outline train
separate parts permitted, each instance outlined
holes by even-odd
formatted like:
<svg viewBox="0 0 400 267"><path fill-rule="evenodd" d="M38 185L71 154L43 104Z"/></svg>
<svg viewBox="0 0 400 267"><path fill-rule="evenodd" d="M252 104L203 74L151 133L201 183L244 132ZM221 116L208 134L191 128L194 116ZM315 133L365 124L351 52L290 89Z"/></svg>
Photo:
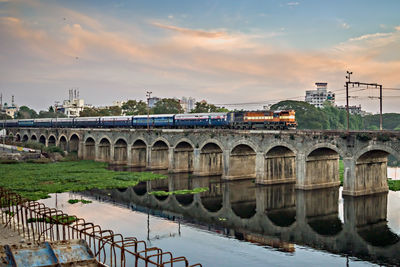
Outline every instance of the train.
<svg viewBox="0 0 400 267"><path fill-rule="evenodd" d="M0 121L0 127L15 128L31 127L36 128L145 128L149 127L154 128L214 128L241 129L262 129L279 130L296 129L297 125L294 110L281 110L277 111L238 111L228 112L206 113L170 114L123 116L89 117L65 118L17 119Z"/></svg>

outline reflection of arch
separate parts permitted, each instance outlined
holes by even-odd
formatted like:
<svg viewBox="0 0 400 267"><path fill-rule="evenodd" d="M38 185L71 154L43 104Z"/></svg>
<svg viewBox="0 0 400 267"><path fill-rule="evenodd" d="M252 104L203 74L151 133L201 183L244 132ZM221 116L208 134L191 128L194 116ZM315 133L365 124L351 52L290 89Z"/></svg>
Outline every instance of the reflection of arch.
<svg viewBox="0 0 400 267"><path fill-rule="evenodd" d="M27 142L29 139L28 135L26 134L24 134L22 138L22 142Z"/></svg>
<svg viewBox="0 0 400 267"><path fill-rule="evenodd" d="M194 197L194 195L192 194L177 194L179 195L175 195L176 200L183 206L188 206L193 203Z"/></svg>
<svg viewBox="0 0 400 267"><path fill-rule="evenodd" d="M253 148L246 144L239 144L233 148L230 154L229 165L229 174L228 179L243 178L255 178L256 172L255 173L256 161L256 153Z"/></svg>
<svg viewBox="0 0 400 267"><path fill-rule="evenodd" d="M78 135L74 133L74 134L71 135L69 141L69 152L78 152L79 150L79 142L80 140Z"/></svg>
<svg viewBox="0 0 400 267"><path fill-rule="evenodd" d="M241 218L248 219L252 217L256 214L256 188L252 180L243 180L239 181L235 181L228 184L229 200L231 208L234 213Z"/></svg>
<svg viewBox="0 0 400 267"><path fill-rule="evenodd" d="M264 165L265 175L263 181L257 181L258 183L271 184L275 183L296 182L296 170L295 172L296 164L296 156L294 151L285 146L279 145L270 148L265 155L265 161Z"/></svg>
<svg viewBox="0 0 400 267"><path fill-rule="evenodd" d="M151 149L151 157L150 162L152 170L153 169L168 169L169 161L168 157L169 149L168 144L162 139L158 139L153 145Z"/></svg>
<svg viewBox="0 0 400 267"><path fill-rule="evenodd" d="M185 141L182 141L178 143L174 149L173 156L174 157L173 164L173 171L176 172L189 172L193 171L193 150L194 152L193 146L189 143Z"/></svg>
<svg viewBox="0 0 400 267"><path fill-rule="evenodd" d="M127 164L127 143L125 139L121 138L120 138L115 142L114 147L114 163L117 164Z"/></svg>
<svg viewBox="0 0 400 267"><path fill-rule="evenodd" d="M210 212L216 212L220 210L222 208L223 204L223 199L222 195L213 196L209 196L205 195L207 196L201 196L201 202L204 208Z"/></svg>
<svg viewBox="0 0 400 267"><path fill-rule="evenodd" d="M373 246L379 247L383 247L393 245L399 242L400 240L399 236L391 231L391 229L387 226L386 222L384 225L369 227L357 231L361 238L365 240L368 243Z"/></svg>
<svg viewBox="0 0 400 267"><path fill-rule="evenodd" d="M108 162L110 161L111 153L111 144L110 140L106 137L104 137L100 140L99 145L99 160L101 161Z"/></svg>
<svg viewBox="0 0 400 267"><path fill-rule="evenodd" d="M267 212L267 216L271 221L274 225L282 227L288 227L293 224L296 220L296 209L294 206L293 208L282 210L275 210L269 211Z"/></svg>
<svg viewBox="0 0 400 267"><path fill-rule="evenodd" d="M306 158L306 177L310 184L308 185L312 186L314 185L316 186L320 185L337 186L340 184L339 175L339 154L336 148L332 150L331 144L329 147L321 146L317 147L308 154Z"/></svg>
<svg viewBox="0 0 400 267"><path fill-rule="evenodd" d="M138 196L142 196L146 194L147 192L147 183L145 182L142 182L138 183L135 187L134 185L133 190Z"/></svg>
<svg viewBox="0 0 400 267"><path fill-rule="evenodd" d="M95 158L95 141L92 137L88 137L85 141L85 145L84 158L90 160L94 160Z"/></svg>
<svg viewBox="0 0 400 267"><path fill-rule="evenodd" d="M39 143L43 144L44 146L46 143L46 137L43 135L41 135L39 139Z"/></svg>
<svg viewBox="0 0 400 267"><path fill-rule="evenodd" d="M240 202L232 204L231 205L232 210L235 214L241 218L245 219L249 219L253 217L256 213L256 203L255 201L253 202Z"/></svg>
<svg viewBox="0 0 400 267"><path fill-rule="evenodd" d="M147 144L141 139L137 139L133 144L131 148L131 161L130 165L136 167L145 167L146 165Z"/></svg>
<svg viewBox="0 0 400 267"><path fill-rule="evenodd" d="M51 146L55 146L56 144L56 139L54 135L50 135L48 139L48 144L49 148Z"/></svg>
<svg viewBox="0 0 400 267"><path fill-rule="evenodd" d="M221 148L218 144L209 142L203 145L200 151L200 160L199 169L195 174L199 176L201 176L222 175L223 165L223 152Z"/></svg>
<svg viewBox="0 0 400 267"><path fill-rule="evenodd" d="M65 136L63 135L61 135L59 139L59 145L62 150L65 151L67 150L67 140Z"/></svg>
<svg viewBox="0 0 400 267"><path fill-rule="evenodd" d="M324 236L335 236L341 232L343 228L341 220L338 217L336 213L332 216L327 218L321 218L311 219L307 222L313 230L317 233Z"/></svg>
<svg viewBox="0 0 400 267"><path fill-rule="evenodd" d="M36 142L37 140L37 136L34 134L32 134L31 138L31 142L32 141Z"/></svg>

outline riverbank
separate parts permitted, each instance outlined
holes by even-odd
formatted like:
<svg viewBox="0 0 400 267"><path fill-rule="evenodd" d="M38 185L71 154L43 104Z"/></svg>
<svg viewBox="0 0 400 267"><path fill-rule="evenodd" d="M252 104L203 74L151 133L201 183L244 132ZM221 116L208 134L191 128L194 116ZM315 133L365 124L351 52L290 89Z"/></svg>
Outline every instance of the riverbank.
<svg viewBox="0 0 400 267"><path fill-rule="evenodd" d="M149 172L127 172L108 170L106 163L91 161L72 161L68 162L58 162L42 164L34 163L22 163L14 162L14 164L0 164L1 173L0 178L0 186L8 188L28 199L35 200L49 197L48 194L72 191L81 191L93 189L101 189L124 188L133 186L142 181L167 178L166 176Z"/></svg>

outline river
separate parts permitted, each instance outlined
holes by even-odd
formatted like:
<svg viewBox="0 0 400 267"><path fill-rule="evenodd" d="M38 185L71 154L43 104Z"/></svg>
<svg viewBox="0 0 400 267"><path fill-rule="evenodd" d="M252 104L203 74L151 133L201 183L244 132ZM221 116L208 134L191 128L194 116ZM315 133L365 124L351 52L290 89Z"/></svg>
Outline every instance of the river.
<svg viewBox="0 0 400 267"><path fill-rule="evenodd" d="M340 188L333 188L307 191L295 190L294 184L267 186L257 186L250 180L227 182L218 177L192 177L187 174L169 174L168 179L155 181L143 182L132 188L109 190L93 190L85 192L53 194L50 199L40 200L48 206L58 208L71 215L75 215L100 225L105 229L111 229L126 236L134 236L147 242L150 246L157 246L178 256L186 256L190 263L200 262L205 266L333 266L369 266L377 264L392 265L400 265L400 191L362 197L342 197ZM159 197L147 194L148 191L190 189L198 187L207 187L209 191L194 195ZM72 198L83 198L93 200L92 204L70 204L66 201Z"/></svg>

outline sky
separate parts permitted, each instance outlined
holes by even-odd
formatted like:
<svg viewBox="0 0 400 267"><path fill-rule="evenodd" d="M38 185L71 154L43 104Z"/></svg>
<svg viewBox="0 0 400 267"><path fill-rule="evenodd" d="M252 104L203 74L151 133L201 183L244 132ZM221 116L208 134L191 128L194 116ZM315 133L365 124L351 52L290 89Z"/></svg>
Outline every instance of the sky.
<svg viewBox="0 0 400 267"><path fill-rule="evenodd" d="M3 95L3 102L10 102L13 94L17 105L27 105L36 109L46 109L57 101L68 99L68 89L78 89L86 103L98 106L111 105L113 101L130 99L145 100L147 90L157 97L178 97L187 96L232 108L260 109L264 105L287 99L304 100L305 90L315 89L315 82L328 82L328 88L337 93L337 104L345 104L344 89L346 70L353 71L352 81L383 84L383 112L399 112L400 90L392 90L388 88L400 88L400 0L357 0L351 1L305 0L301 1L263 0L180 1L176 0L118 1L98 0L94 1L28 0L0 0L0 91ZM350 88L350 105L362 105L363 109L375 113L379 112L379 100L370 96L378 96L378 91L374 89L361 90Z"/></svg>

